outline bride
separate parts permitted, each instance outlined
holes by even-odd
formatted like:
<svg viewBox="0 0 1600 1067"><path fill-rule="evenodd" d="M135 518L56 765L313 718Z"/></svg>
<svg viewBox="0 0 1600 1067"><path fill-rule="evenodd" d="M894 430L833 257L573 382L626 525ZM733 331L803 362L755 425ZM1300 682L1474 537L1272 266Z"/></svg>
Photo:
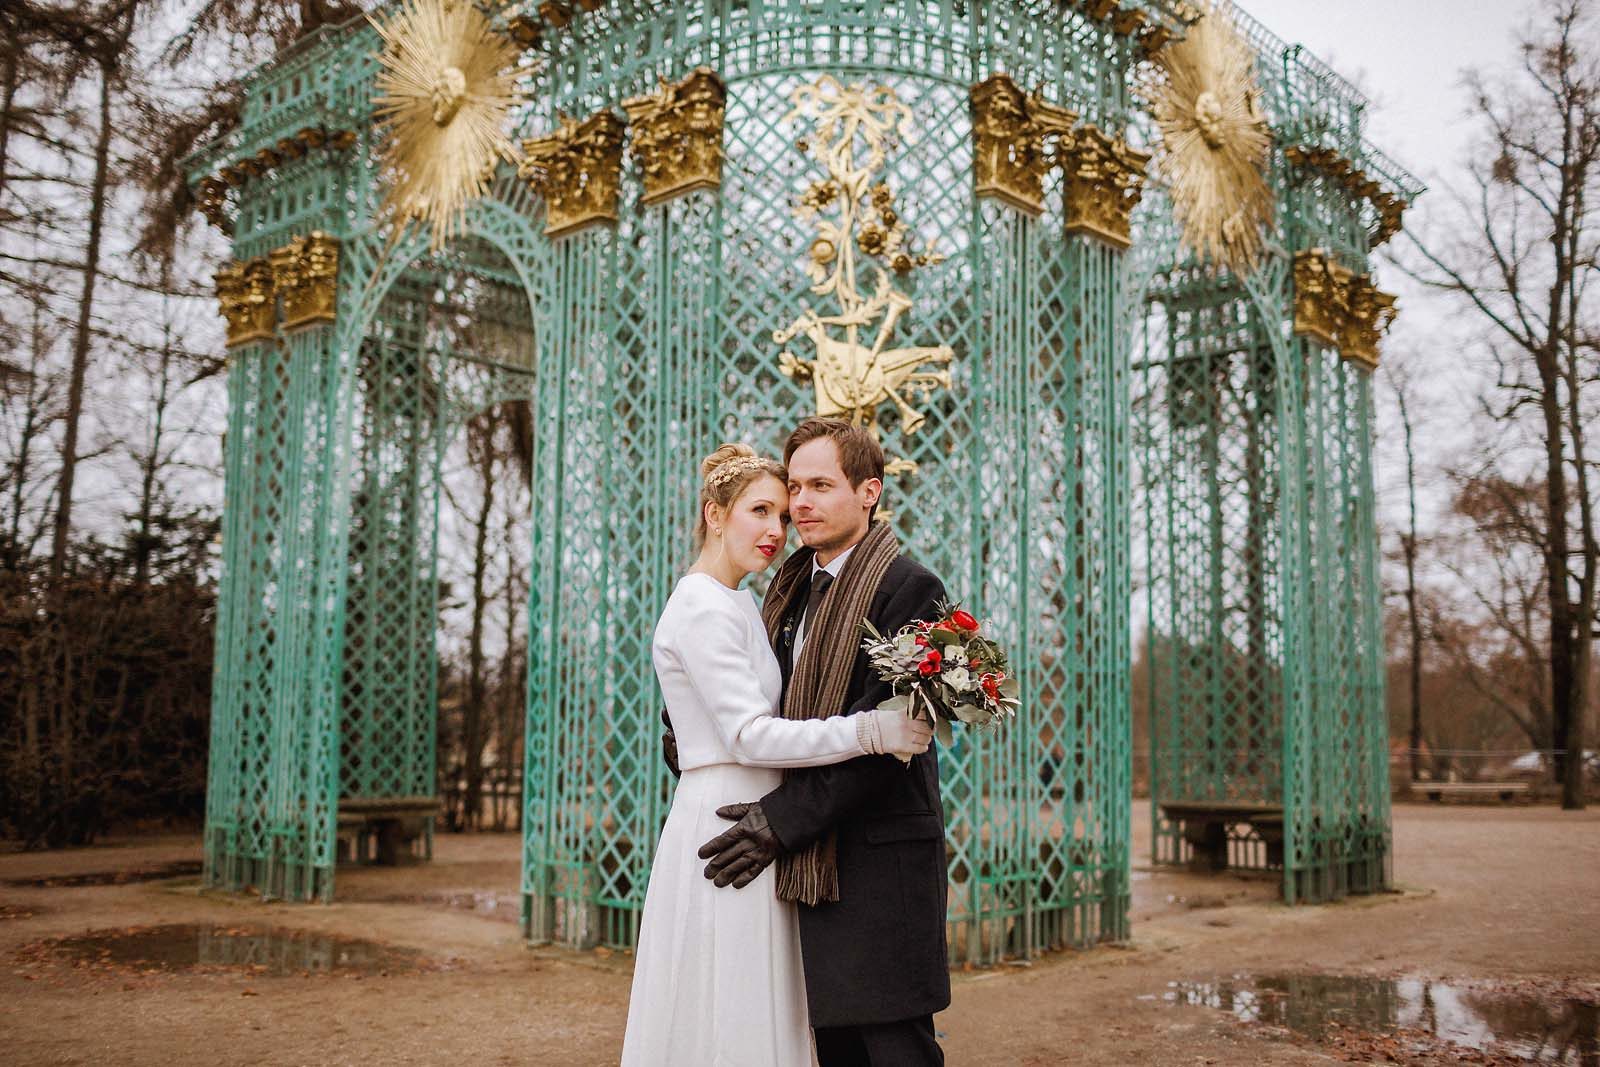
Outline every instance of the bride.
<svg viewBox="0 0 1600 1067"><path fill-rule="evenodd" d="M653 633L653 661L676 737L681 777L658 844L644 906L621 1063L693 1067L807 1067L814 1063L794 903L778 900L770 867L746 890L720 889L704 877L696 849L727 827L716 808L764 795L781 784L781 768L821 766L873 754L915 755L928 749L932 727L901 713L875 710L823 719L791 720L777 716L783 681L753 594L739 583L770 566L785 546L787 527L788 481L783 467L741 444L724 444L703 461L697 561L674 589Z"/></svg>

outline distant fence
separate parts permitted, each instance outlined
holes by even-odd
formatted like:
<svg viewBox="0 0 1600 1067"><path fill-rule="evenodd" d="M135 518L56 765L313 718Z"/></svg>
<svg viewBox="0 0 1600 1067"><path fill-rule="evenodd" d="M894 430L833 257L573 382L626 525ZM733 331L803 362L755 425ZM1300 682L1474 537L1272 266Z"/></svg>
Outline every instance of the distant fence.
<svg viewBox="0 0 1600 1067"><path fill-rule="evenodd" d="M1452 798L1507 801L1514 799L1548 801L1560 795L1560 785L1555 776L1556 759L1566 750L1540 749L1425 749L1416 751L1416 777L1412 775L1413 750L1401 747L1390 750L1391 791L1395 795L1440 801ZM1600 786L1600 756L1591 750L1584 751L1588 791L1592 793Z"/></svg>
<svg viewBox="0 0 1600 1067"><path fill-rule="evenodd" d="M1565 750L1506 748L1502 749L1424 749L1420 751L1418 782L1462 783L1525 782L1527 795L1536 797L1557 793L1559 786L1554 777L1555 758ZM1411 791L1411 750L1403 746L1390 749L1389 758L1392 791L1398 796ZM1150 753L1142 745L1133 752L1131 774L1133 796L1140 798L1149 797ZM1587 779L1592 792L1600 789L1600 751L1586 750Z"/></svg>
<svg viewBox="0 0 1600 1067"><path fill-rule="evenodd" d="M1498 749L1424 749L1421 754L1419 782L1476 783L1512 781L1527 783L1529 795L1538 796L1557 788L1553 775L1554 758L1560 750ZM520 773L488 770L483 784L478 827L485 830L508 831L521 829L522 782ZM443 785L441 830L459 828L465 824L465 782L458 778ZM1410 749L1391 749L1389 758L1393 793L1402 794L1410 791ZM1150 756L1146 749L1132 752L1131 769L1132 795L1137 798L1149 798ZM1600 788L1600 754L1587 752L1588 780ZM1048 785L1054 783L1056 768L1049 759L1040 761L1039 776Z"/></svg>

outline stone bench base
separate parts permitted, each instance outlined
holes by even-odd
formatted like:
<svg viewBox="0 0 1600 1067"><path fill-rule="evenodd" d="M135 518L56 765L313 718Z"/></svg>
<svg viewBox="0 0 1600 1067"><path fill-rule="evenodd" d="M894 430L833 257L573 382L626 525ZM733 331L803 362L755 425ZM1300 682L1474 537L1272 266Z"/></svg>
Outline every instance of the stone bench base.
<svg viewBox="0 0 1600 1067"><path fill-rule="evenodd" d="M396 798L344 798L340 800L337 821L338 858L339 862L374 863L381 865L397 865L405 851L416 855L418 842L422 845L420 858L431 861L433 857L433 823L442 806L438 797L400 797Z"/></svg>

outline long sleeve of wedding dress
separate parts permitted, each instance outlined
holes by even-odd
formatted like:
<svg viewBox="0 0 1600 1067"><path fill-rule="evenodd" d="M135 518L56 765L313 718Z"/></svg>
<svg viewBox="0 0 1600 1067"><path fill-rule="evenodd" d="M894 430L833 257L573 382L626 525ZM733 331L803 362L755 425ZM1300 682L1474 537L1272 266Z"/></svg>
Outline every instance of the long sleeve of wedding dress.
<svg viewBox="0 0 1600 1067"><path fill-rule="evenodd" d="M774 870L765 871L746 889L719 888L706 877L697 849L729 826L717 808L767 795L782 782L781 767L832 764L860 755L853 720L786 721L775 717L782 691L781 673L750 591L727 588L709 575L693 572L679 580L652 635L652 658L677 738L681 773L655 852L643 911L622 1058L622 1067L814 1067L795 906L776 897Z"/></svg>
<svg viewBox="0 0 1600 1067"><path fill-rule="evenodd" d="M751 594L720 587L712 577L701 575L685 612L675 618L669 646L711 728L716 746L740 765L775 768L813 767L838 763L864 755L853 716L809 720L787 720L775 714L776 706L758 671L775 665ZM674 718L683 769L717 760L717 753L700 751L711 737L696 737L699 732L690 723L687 739ZM667 692L670 715L674 694Z"/></svg>

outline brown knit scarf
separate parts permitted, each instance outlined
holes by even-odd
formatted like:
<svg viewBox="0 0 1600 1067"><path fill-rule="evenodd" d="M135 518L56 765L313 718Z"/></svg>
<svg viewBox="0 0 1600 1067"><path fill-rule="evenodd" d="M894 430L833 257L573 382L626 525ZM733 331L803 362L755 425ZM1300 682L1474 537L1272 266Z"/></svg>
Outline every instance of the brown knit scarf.
<svg viewBox="0 0 1600 1067"><path fill-rule="evenodd" d="M781 707L784 718L798 720L832 717L846 712L845 698L861 640L860 626L889 566L900 553L897 540L887 523L874 522L865 538L855 548L809 624L799 660L793 666ZM804 849L781 856L778 862L777 894L779 898L811 905L839 899L835 833L830 832ZM774 645L785 620L798 600L808 596L814 551L796 552L778 569L763 604L763 621Z"/></svg>

